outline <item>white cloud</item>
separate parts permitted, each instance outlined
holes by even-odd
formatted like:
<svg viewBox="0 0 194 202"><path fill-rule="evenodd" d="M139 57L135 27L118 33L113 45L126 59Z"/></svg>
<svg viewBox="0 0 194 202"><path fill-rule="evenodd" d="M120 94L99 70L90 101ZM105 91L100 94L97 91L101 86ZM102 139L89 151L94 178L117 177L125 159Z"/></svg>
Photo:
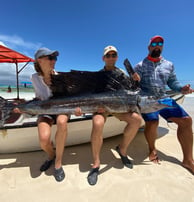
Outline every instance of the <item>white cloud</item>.
<svg viewBox="0 0 194 202"><path fill-rule="evenodd" d="M30 55L34 55L35 50L36 50L41 47L41 43L34 43L23 40L21 37L15 35L11 36L0 34L0 45L6 46L23 54L33 58L34 57ZM16 85L16 68L15 64L9 63L0 63L0 84L9 85ZM19 82L24 81L30 81L30 79L31 75L35 72L34 69L34 67L32 63L29 63L19 74ZM25 63L19 63L18 65L19 71ZM19 48L19 52L18 50Z"/></svg>
<svg viewBox="0 0 194 202"><path fill-rule="evenodd" d="M15 64L7 63L4 63L0 64L0 84L7 85L16 85L16 68ZM19 83L23 81L30 81L31 75L35 72L33 64L28 64L19 74ZM18 69L20 70L24 64L23 63L19 63L21 64L18 64Z"/></svg>
<svg viewBox="0 0 194 202"><path fill-rule="evenodd" d="M0 45L7 46L1 41L0 41Z"/></svg>
<svg viewBox="0 0 194 202"><path fill-rule="evenodd" d="M22 47L26 49L31 49L35 50L39 48L41 45L41 43L33 43L26 41L25 41L20 37L16 35L11 36L5 35L0 34L0 42L1 44L1 40L5 45L6 43L8 47L14 47L18 46Z"/></svg>

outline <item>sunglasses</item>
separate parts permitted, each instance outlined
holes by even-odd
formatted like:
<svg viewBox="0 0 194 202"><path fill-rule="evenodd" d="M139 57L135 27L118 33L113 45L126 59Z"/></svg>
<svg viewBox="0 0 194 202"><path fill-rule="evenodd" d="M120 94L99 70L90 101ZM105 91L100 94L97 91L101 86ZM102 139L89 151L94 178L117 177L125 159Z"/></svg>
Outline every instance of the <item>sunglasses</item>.
<svg viewBox="0 0 194 202"><path fill-rule="evenodd" d="M163 42L152 42L150 45L153 47L159 46L162 47L163 46Z"/></svg>
<svg viewBox="0 0 194 202"><path fill-rule="evenodd" d="M117 54L115 53L113 54L106 54L105 57L108 58L113 57L111 58L116 58L117 56Z"/></svg>
<svg viewBox="0 0 194 202"><path fill-rule="evenodd" d="M39 58L43 58L47 57L48 59L48 60L52 61L53 60L57 61L57 56L51 55L46 55L48 56L43 56Z"/></svg>
<svg viewBox="0 0 194 202"><path fill-rule="evenodd" d="M57 61L57 56L49 55L48 54L48 59L52 61L53 60Z"/></svg>

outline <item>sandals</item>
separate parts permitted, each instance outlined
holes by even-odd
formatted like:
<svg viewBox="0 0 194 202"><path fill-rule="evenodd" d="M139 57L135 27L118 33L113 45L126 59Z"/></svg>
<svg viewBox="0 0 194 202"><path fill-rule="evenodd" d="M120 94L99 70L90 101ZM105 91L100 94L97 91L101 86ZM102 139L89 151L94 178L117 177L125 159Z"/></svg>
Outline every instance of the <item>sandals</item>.
<svg viewBox="0 0 194 202"><path fill-rule="evenodd" d="M127 167L131 169L133 168L133 164L132 163L128 158L127 156L123 156L120 152L120 149L118 145L116 148L116 150L120 156L123 164Z"/></svg>
<svg viewBox="0 0 194 202"><path fill-rule="evenodd" d="M63 168L61 167L58 169L55 168L54 171L54 176L56 180L56 181L60 182L61 181L65 178L65 174ZM55 159L55 157L51 160L47 160L41 165L40 170L42 172L48 170L53 163L54 163Z"/></svg>
<svg viewBox="0 0 194 202"><path fill-rule="evenodd" d="M99 167L95 168L92 168L89 173L87 177L88 183L91 185L95 185L97 182L99 171Z"/></svg>
<svg viewBox="0 0 194 202"><path fill-rule="evenodd" d="M54 163L55 157L51 160L47 160L41 165L40 170L42 172L48 170L53 163Z"/></svg>
<svg viewBox="0 0 194 202"><path fill-rule="evenodd" d="M65 178L65 174L63 168L61 167L58 169L55 168L54 175L54 176L56 180L56 181L60 182Z"/></svg>

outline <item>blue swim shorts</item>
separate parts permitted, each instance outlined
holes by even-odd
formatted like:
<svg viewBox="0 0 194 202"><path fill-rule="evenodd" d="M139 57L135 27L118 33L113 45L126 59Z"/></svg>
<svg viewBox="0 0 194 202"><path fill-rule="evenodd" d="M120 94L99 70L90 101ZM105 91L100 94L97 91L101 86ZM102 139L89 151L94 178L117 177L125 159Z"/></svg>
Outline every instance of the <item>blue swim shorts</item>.
<svg viewBox="0 0 194 202"><path fill-rule="evenodd" d="M159 120L159 114L162 117L166 120L170 119L172 117L181 118L189 116L184 110L184 109L177 104L175 100L172 99L172 107L167 107L155 112L144 114L142 114L142 116L144 120L144 121L148 121Z"/></svg>

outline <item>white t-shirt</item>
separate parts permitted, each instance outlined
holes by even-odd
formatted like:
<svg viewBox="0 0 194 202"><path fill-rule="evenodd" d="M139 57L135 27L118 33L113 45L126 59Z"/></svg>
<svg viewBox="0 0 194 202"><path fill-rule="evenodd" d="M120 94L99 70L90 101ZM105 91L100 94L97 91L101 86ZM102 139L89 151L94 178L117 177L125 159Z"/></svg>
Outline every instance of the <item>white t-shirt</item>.
<svg viewBox="0 0 194 202"><path fill-rule="evenodd" d="M31 79L35 92L36 99L37 98L41 100L47 100L50 96L51 98L52 94L51 90L45 83L42 76L37 73L34 73L31 78ZM57 74L57 72L54 73Z"/></svg>

